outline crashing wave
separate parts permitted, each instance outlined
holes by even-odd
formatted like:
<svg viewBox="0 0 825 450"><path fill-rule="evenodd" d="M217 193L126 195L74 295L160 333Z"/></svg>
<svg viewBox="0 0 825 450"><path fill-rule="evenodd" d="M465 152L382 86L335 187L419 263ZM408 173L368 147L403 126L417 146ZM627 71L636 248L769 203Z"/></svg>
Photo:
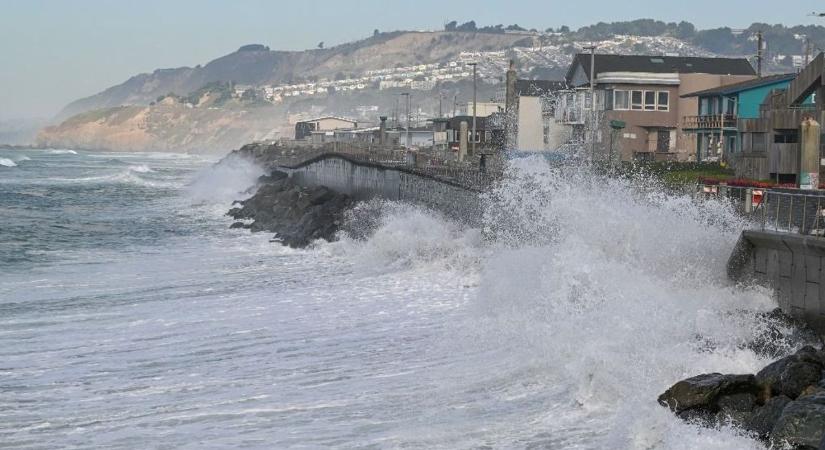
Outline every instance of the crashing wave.
<svg viewBox="0 0 825 450"><path fill-rule="evenodd" d="M17 165L14 161L8 158L0 158L0 166L7 167L16 167Z"/></svg>
<svg viewBox="0 0 825 450"><path fill-rule="evenodd" d="M56 155L69 154L76 155L77 153L76 151L72 150L71 150L52 149L47 151L48 154Z"/></svg>

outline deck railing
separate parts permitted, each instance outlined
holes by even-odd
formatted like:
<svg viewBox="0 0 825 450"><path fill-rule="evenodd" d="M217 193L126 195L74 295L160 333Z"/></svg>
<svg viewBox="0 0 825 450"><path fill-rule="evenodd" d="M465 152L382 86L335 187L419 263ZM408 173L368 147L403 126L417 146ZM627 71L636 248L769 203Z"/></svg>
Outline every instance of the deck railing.
<svg viewBox="0 0 825 450"><path fill-rule="evenodd" d="M750 218L755 229L802 234L821 237L825 236L825 191L801 191L728 186L720 185L701 185L696 186L699 197L720 199L732 202L735 209Z"/></svg>
<svg viewBox="0 0 825 450"><path fill-rule="evenodd" d="M709 129L732 128L737 128L737 116L732 114L718 115L709 115L687 116L683 117L683 128L696 129Z"/></svg>

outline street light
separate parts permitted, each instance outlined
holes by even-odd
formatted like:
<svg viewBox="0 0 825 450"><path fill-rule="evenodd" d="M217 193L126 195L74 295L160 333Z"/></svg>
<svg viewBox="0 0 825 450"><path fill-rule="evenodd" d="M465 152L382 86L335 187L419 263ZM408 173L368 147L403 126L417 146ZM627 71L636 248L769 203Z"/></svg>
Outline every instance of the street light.
<svg viewBox="0 0 825 450"><path fill-rule="evenodd" d="M472 128L471 151L471 156L475 156L476 152L476 134L477 132L476 127L477 105L477 63L475 62L467 64L473 67L473 105Z"/></svg>
<svg viewBox="0 0 825 450"><path fill-rule="evenodd" d="M407 121L406 128L406 139L405 137L406 146L408 149L411 147L410 138L410 101L411 95L408 91L399 95L406 96L407 100L407 108L406 117Z"/></svg>
<svg viewBox="0 0 825 450"><path fill-rule="evenodd" d="M591 55L590 72L590 83L591 105L591 128L590 132L591 144L591 161L595 161L596 153L596 109L595 86L595 51L596 47L594 44L587 47L583 47L584 50L590 50Z"/></svg>

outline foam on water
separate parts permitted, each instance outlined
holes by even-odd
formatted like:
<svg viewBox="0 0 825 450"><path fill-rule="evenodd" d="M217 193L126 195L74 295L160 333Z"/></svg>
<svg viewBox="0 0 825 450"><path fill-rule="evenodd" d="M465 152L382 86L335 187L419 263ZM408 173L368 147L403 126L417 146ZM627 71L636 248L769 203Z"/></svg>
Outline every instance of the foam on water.
<svg viewBox="0 0 825 450"><path fill-rule="evenodd" d="M17 165L14 161L8 158L0 158L0 166L7 167L16 167Z"/></svg>
<svg viewBox="0 0 825 450"><path fill-rule="evenodd" d="M46 151L46 153L54 155L75 155L79 154L77 152L73 150L61 149L51 149Z"/></svg>

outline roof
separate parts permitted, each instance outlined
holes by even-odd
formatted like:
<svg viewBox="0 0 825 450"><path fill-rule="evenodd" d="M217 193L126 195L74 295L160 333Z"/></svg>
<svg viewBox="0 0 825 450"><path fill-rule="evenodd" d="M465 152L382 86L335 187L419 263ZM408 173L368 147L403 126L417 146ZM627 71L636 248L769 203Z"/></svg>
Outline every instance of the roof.
<svg viewBox="0 0 825 450"><path fill-rule="evenodd" d="M752 89L788 81L794 80L797 74L791 73L768 76L726 85L682 95L683 98L689 97L702 96L729 95Z"/></svg>
<svg viewBox="0 0 825 450"><path fill-rule="evenodd" d="M310 119L298 121L297 123L303 123L320 121L321 120L332 119L344 121L352 123L357 123L357 121L355 120L343 117L335 116L320 116L322 117L318 117Z"/></svg>
<svg viewBox="0 0 825 450"><path fill-rule="evenodd" d="M545 80L539 80L517 79L515 88L517 96L539 96L543 94L560 90L566 89L567 85L565 81Z"/></svg>
<svg viewBox="0 0 825 450"><path fill-rule="evenodd" d="M756 75L754 69L746 59L742 58L677 57L669 56L627 55L602 54L595 54L595 70L596 74L607 72L680 73L697 73L721 75ZM574 58L565 77L568 83L572 80L577 67L580 65L589 80L591 55L584 53L579 53Z"/></svg>

